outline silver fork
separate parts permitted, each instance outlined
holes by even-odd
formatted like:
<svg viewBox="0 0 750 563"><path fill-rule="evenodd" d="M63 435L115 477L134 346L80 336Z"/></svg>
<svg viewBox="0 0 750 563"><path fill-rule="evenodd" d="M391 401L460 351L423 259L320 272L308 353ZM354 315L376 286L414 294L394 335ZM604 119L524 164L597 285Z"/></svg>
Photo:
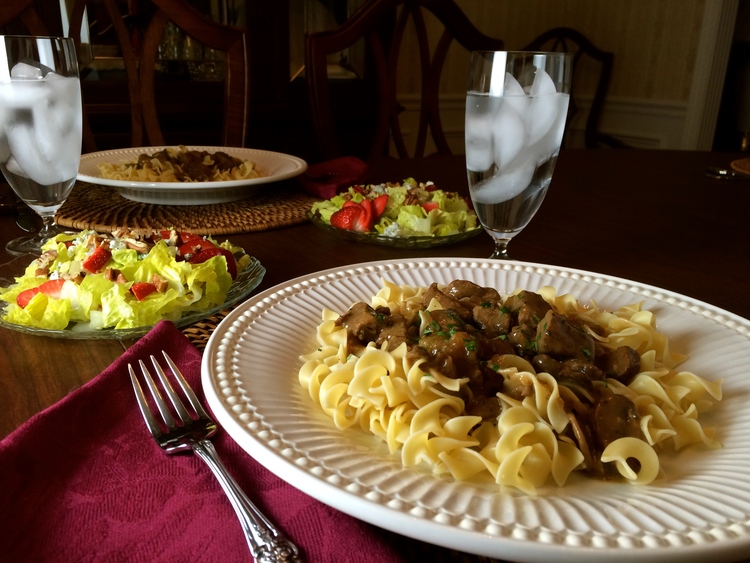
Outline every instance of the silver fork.
<svg viewBox="0 0 750 563"><path fill-rule="evenodd" d="M248 498L229 474L219 458L210 438L217 430L217 425L202 407L196 396L171 358L163 351L164 357L181 389L195 412L197 419L190 414L170 383L164 371L154 356L150 356L155 371L181 422L176 421L144 362L138 360L144 378L167 429L164 433L148 404L132 365L127 365L139 407L149 430L160 447L170 454L190 450L197 454L211 469L227 495L239 519L252 555L258 563L290 562L301 562L298 548L284 536L260 511Z"/></svg>

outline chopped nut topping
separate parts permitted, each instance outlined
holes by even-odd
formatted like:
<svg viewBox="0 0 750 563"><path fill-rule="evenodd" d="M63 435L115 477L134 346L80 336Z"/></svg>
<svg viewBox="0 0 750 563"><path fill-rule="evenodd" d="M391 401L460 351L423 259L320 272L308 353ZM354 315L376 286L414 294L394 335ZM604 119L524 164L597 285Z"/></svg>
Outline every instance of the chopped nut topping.
<svg viewBox="0 0 750 563"><path fill-rule="evenodd" d="M153 283L159 293L163 293L167 291L169 284L168 280L164 278L158 274L154 273L151 278L151 283Z"/></svg>
<svg viewBox="0 0 750 563"><path fill-rule="evenodd" d="M127 247L141 253L148 253L150 246L147 242L143 241L137 241L134 239L128 238L124 238L123 241Z"/></svg>

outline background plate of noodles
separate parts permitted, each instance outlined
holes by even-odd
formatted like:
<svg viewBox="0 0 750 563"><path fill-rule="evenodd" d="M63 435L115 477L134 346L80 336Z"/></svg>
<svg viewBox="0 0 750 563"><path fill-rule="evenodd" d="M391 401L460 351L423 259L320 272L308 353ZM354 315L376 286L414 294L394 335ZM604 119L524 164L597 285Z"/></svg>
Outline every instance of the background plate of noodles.
<svg viewBox="0 0 750 563"><path fill-rule="evenodd" d="M750 321L708 304L663 289L620 278L562 267L502 260L441 258L408 259L348 265L307 275L256 294L233 310L215 329L202 357L202 380L207 400L219 423L245 451L279 477L323 503L362 520L406 536L458 550L509 561L726 561L743 559L750 551L750 449L747 444L750 426ZM369 301L382 287L384 279L398 285L425 286L461 279L496 288L504 296L519 288L534 291L547 286L608 311L636 302L655 314L657 329L669 338L671 348L688 356L681 368L722 383L724 397L705 421L716 430L722 448L691 447L662 456L663 475L645 486L579 477L558 488L554 483L539 488L537 495L526 495L485 480L457 480L421 467L405 467L384 442L356 427L340 431L300 384L301 355L315 351L317 330L324 307L343 314L355 301Z"/></svg>
<svg viewBox="0 0 750 563"><path fill-rule="evenodd" d="M171 205L201 205L231 202L251 197L262 185L291 178L303 173L307 168L306 162L294 156L275 152L248 148L197 146L175 147L157 146L101 151L82 155L77 179L85 182L116 187L122 196L131 200L143 203ZM242 161L243 165L213 176L218 179L191 181L174 181L179 177L185 177L180 171L175 172L169 163L163 164L155 163L144 168L128 165L137 162L142 155L152 156L161 151L179 152L181 148L187 151L205 151L209 156L219 152Z"/></svg>

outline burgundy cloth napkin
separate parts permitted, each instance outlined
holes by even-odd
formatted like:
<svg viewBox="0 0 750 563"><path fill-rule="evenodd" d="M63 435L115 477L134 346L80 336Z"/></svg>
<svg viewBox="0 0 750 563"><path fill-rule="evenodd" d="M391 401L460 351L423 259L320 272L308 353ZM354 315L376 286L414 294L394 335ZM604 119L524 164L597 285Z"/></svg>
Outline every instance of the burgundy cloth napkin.
<svg viewBox="0 0 750 563"><path fill-rule="evenodd" d="M298 177L300 183L304 190L313 195L325 199L329 199L335 196L338 192L346 189L363 181L368 171L368 165L357 157L348 156L327 161L310 166L304 174Z"/></svg>
<svg viewBox="0 0 750 563"><path fill-rule="evenodd" d="M203 401L200 379L200 354L173 323L161 322L99 376L33 418L0 443L0 560L5 561L227 562L252 560L232 507L207 466L194 454L167 455L156 444L148 432L136 404L126 365L166 349ZM248 496L300 547L309 562L391 562L403 560L389 544L394 536L320 503L273 475L244 452L222 429L213 440L222 460Z"/></svg>

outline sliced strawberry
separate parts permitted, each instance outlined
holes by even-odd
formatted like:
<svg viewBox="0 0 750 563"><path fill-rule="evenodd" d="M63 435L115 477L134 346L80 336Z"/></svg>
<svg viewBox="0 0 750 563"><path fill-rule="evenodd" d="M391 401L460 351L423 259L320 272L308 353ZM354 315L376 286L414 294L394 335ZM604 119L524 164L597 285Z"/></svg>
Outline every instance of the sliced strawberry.
<svg viewBox="0 0 750 563"><path fill-rule="evenodd" d="M225 248L217 247L213 247L205 249L194 255L188 260L189 263L196 264L202 263L216 256L222 255L225 257L227 265L227 270L230 274L233 280L237 277L237 267L235 259L231 252Z"/></svg>
<svg viewBox="0 0 750 563"><path fill-rule="evenodd" d="M332 214L330 221L331 225L337 228L347 230L356 230L355 225L357 225L364 214L364 210L360 206L356 204L352 206L346 206Z"/></svg>
<svg viewBox="0 0 750 563"><path fill-rule="evenodd" d="M439 205L438 203L433 201L429 201L422 204L423 209L428 213L433 210L435 209L439 209Z"/></svg>
<svg viewBox="0 0 750 563"><path fill-rule="evenodd" d="M200 237L192 235L194 237L186 241L180 246L178 248L178 254L187 259L197 254L203 250L211 248L215 248L215 245L211 242ZM180 233L181 239L184 233Z"/></svg>
<svg viewBox="0 0 750 563"><path fill-rule="evenodd" d="M351 207L349 206L359 207L359 204L355 202L352 200L346 200L342 206L343 207Z"/></svg>
<svg viewBox="0 0 750 563"><path fill-rule="evenodd" d="M170 239L176 238L176 242L174 243L177 247L182 243L178 232L173 230L168 230L159 230L158 234L154 234L151 238L151 242L155 244L162 240L167 241L169 244ZM176 237L173 236L176 235Z"/></svg>
<svg viewBox="0 0 750 563"><path fill-rule="evenodd" d="M144 299L149 295L157 291L156 285L148 282L134 282L130 288L130 292L136 297L138 301L142 301Z"/></svg>
<svg viewBox="0 0 750 563"><path fill-rule="evenodd" d="M198 239L203 240L203 237L189 232L183 231L179 231L178 234L180 238L180 240L184 243Z"/></svg>
<svg viewBox="0 0 750 563"><path fill-rule="evenodd" d="M372 200L373 210L373 214L375 221L381 216L385 209L387 205L389 197L387 194L382 194Z"/></svg>
<svg viewBox="0 0 750 563"><path fill-rule="evenodd" d="M83 262L82 267L91 273L97 273L105 266L112 256L108 248L101 246L97 246L94 250Z"/></svg>
<svg viewBox="0 0 750 563"><path fill-rule="evenodd" d="M365 228L365 232L372 230L375 221L373 205L371 199L365 199L359 203L363 209L365 213L361 221L361 222Z"/></svg>
<svg viewBox="0 0 750 563"><path fill-rule="evenodd" d="M61 279L50 280L41 284L40 286L26 290L17 295L16 302L21 308L25 308L33 297L39 293L42 293L54 298L60 298L61 293L65 280Z"/></svg>

